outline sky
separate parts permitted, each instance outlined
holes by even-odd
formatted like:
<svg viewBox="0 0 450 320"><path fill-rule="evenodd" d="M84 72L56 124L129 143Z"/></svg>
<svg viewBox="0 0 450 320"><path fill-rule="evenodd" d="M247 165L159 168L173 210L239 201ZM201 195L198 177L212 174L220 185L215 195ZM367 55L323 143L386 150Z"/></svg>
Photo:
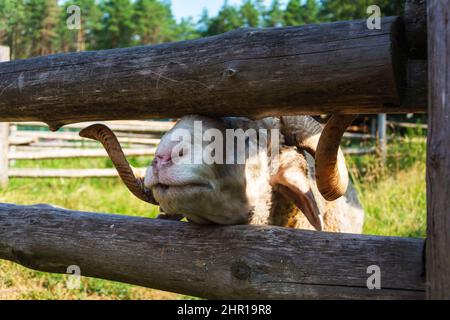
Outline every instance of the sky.
<svg viewBox="0 0 450 320"><path fill-rule="evenodd" d="M177 20L179 20L183 17L187 17L191 16L196 20L200 17L202 13L204 8L208 9L209 15L212 16L216 14L220 9L225 1L223 0L171 0L172 4L172 10ZM228 0L228 3L231 5L241 4L243 0ZM271 0L265 0L265 4L268 5L271 3Z"/></svg>

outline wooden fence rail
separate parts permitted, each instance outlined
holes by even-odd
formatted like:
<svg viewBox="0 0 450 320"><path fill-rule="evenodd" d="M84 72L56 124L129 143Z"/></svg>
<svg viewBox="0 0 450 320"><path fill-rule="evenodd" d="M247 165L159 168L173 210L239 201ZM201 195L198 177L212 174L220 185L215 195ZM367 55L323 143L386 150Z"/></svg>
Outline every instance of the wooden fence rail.
<svg viewBox="0 0 450 320"><path fill-rule="evenodd" d="M314 299L318 298L397 299L422 299L426 296L422 265L424 245L424 240L312 232L285 228L248 226L200 226L188 223L71 211L44 206L29 207L1 204L0 209L0 258L10 260L30 268L48 272L65 273L70 265L80 266L81 275L117 281L206 298L225 299ZM374 265L380 266L382 278L382 290L369 290L367 286L368 267Z"/></svg>
<svg viewBox="0 0 450 320"><path fill-rule="evenodd" d="M116 169L45 169L23 168L11 168L8 172L9 177L22 178L113 178L118 177Z"/></svg>
<svg viewBox="0 0 450 320"><path fill-rule="evenodd" d="M57 159L80 158L90 158L109 157L104 149L56 149L54 150L48 150L34 151L34 150L10 152L8 158L11 160L29 160L52 159ZM130 156L152 156L155 154L156 148L149 148L135 149L123 149L125 155Z"/></svg>
<svg viewBox="0 0 450 320"><path fill-rule="evenodd" d="M428 210L427 247L427 298L432 299L450 299L450 217L448 204L450 196L450 74L450 26L449 22L450 12L449 2L433 0L428 3L428 24L429 28L428 37L429 44L428 48L429 64L429 123L427 167L427 206Z"/></svg>
<svg viewBox="0 0 450 320"><path fill-rule="evenodd" d="M401 59L408 54L402 51L404 25L398 17L382 18L381 30L368 30L365 20L328 23L285 28L253 29L241 29L217 36L182 42L132 48L62 54L0 63L0 93L0 118L4 121L39 121L49 123L54 130L65 124L83 121L119 120L137 120L166 117L175 118L188 114L235 115L254 117L282 114L369 113L426 112L426 63L419 65L425 72L409 74L404 70L410 63ZM422 98L408 99L412 96Z"/></svg>
<svg viewBox="0 0 450 320"><path fill-rule="evenodd" d="M16 137L10 137L13 139L18 138L38 139L57 140L80 141L88 143L92 143L92 140L80 137L77 132L56 132L34 131L25 131L16 131ZM143 144L152 145L159 144L160 140L159 138L134 137L122 136L118 135L119 142L124 143Z"/></svg>

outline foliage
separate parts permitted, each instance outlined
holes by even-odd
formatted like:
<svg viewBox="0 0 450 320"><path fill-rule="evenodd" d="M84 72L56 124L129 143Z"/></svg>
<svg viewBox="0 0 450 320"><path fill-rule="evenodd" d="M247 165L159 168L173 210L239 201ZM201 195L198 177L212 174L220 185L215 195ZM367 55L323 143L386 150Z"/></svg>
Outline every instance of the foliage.
<svg viewBox="0 0 450 320"><path fill-rule="evenodd" d="M151 44L190 39L222 33L241 27L268 27L291 26L329 21L355 19L367 17L367 7L372 4L369 0L291 0L287 1L275 0L266 7L263 0L242 0L241 5L231 5L225 0L222 7L215 16L210 16L206 10L197 21L190 17L186 17L178 21L173 17L170 0L19 0L0 0L0 43L11 47L12 59L16 59L63 52L105 49ZM385 16L399 14L405 0L381 0L377 2ZM81 29L68 29L66 21L70 15L66 9L71 5L78 5L81 11Z"/></svg>

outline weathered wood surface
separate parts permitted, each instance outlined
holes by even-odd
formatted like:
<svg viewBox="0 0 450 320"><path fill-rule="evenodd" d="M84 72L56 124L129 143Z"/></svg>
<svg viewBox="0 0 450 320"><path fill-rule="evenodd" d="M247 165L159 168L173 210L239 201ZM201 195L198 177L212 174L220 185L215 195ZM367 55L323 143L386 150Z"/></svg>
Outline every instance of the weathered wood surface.
<svg viewBox="0 0 450 320"><path fill-rule="evenodd" d="M23 150L21 151L10 151L7 157L11 160L27 160L50 159L84 158L89 158L108 157L107 152L103 149L65 149L43 150L38 151L32 150ZM126 156L152 156L155 154L156 148L149 148L133 149L122 149Z"/></svg>
<svg viewBox="0 0 450 320"><path fill-rule="evenodd" d="M240 226L200 226L188 223L165 221L117 215L106 215L40 207L29 207L1 204L0 209L0 258L16 262L30 268L48 272L65 273L69 265L79 265L82 275L134 284L147 287L207 298L234 299L319 299L343 298L366 299L386 298L401 299L424 299L423 264L423 240L314 232L274 227ZM377 264L381 269L381 290L367 290L367 267Z"/></svg>
<svg viewBox="0 0 450 320"><path fill-rule="evenodd" d="M386 135L387 127L386 123L387 119L387 115L385 114L380 114L378 115L377 126L377 134L378 132L377 139L377 150L383 164L385 164L387 155L387 137Z"/></svg>
<svg viewBox="0 0 450 320"><path fill-rule="evenodd" d="M107 178L118 177L117 170L115 169L43 169L21 168L9 168L9 176L15 178Z"/></svg>
<svg viewBox="0 0 450 320"><path fill-rule="evenodd" d="M405 31L408 49L408 57L414 59L427 59L427 0L407 0L405 4L405 10L404 15Z"/></svg>
<svg viewBox="0 0 450 320"><path fill-rule="evenodd" d="M260 29L239 29L229 33L201 39L159 45L100 51L62 54L0 64L0 119L7 121L41 121L49 123L54 130L63 124L78 122L121 119L130 120L167 117L176 118L186 114L233 115L256 117L285 114L362 113L426 112L426 106L401 105L397 79L401 73L400 53L403 24L395 17L382 18L382 30L368 30L365 20L329 23L296 27Z"/></svg>
<svg viewBox="0 0 450 320"><path fill-rule="evenodd" d="M9 124L7 123L0 122L0 187L6 187L8 184L8 154L9 144L8 140L9 134ZM10 51L9 47L4 46L0 46L0 63L4 61L9 61L10 57Z"/></svg>
<svg viewBox="0 0 450 320"><path fill-rule="evenodd" d="M427 274L427 298L432 299L450 299L450 212L449 208L450 190L450 21L450 7L447 1L431 0L428 2L429 78L429 103L428 146L427 175L428 221L426 266Z"/></svg>
<svg viewBox="0 0 450 320"><path fill-rule="evenodd" d="M406 64L405 79L406 79L403 83L403 93L402 100L405 105L409 105L413 109L418 106L428 106L428 69L427 60L408 60Z"/></svg>
<svg viewBox="0 0 450 320"><path fill-rule="evenodd" d="M9 141L8 143L9 131L9 127L8 123L0 123L0 187L6 187L8 184L8 165L9 167L8 159Z"/></svg>

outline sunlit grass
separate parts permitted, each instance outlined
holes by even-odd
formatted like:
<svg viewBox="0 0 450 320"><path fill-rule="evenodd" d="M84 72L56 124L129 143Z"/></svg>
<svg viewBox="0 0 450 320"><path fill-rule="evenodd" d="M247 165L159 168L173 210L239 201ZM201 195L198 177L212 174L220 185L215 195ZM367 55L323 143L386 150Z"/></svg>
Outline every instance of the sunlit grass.
<svg viewBox="0 0 450 320"><path fill-rule="evenodd" d="M353 181L357 189L366 214L366 220L364 228L364 233L368 234L413 237L425 237L426 231L426 141L425 137L411 130L405 137L394 137L388 145L386 164L382 165L380 157L371 155L359 157L347 157Z"/></svg>
<svg viewBox="0 0 450 320"><path fill-rule="evenodd" d="M0 190L0 202L28 205L45 203L75 210L131 215L152 218L158 214L158 208L137 199L127 190L118 178L84 179L16 179L12 178L7 190ZM0 299L175 299L184 298L184 296L103 280L82 278L82 290L68 290L66 284L67 276L33 271L12 263L0 260ZM14 167L69 168L112 168L110 160L98 159L70 159L64 160L16 161ZM134 158L130 161L136 166L145 166L149 163L149 159L143 158Z"/></svg>

